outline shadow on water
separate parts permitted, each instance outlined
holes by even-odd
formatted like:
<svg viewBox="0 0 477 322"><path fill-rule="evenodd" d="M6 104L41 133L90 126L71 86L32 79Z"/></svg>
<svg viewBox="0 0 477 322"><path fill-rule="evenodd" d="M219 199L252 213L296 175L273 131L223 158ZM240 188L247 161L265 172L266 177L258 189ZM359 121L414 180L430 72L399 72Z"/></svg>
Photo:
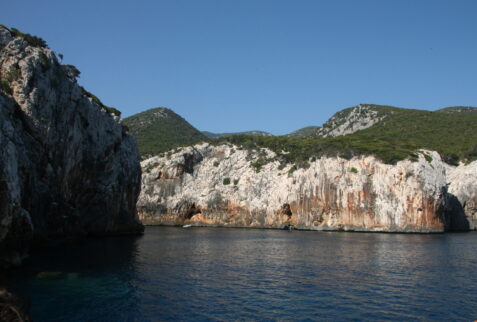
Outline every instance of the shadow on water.
<svg viewBox="0 0 477 322"><path fill-rule="evenodd" d="M9 274L9 280L10 288L20 295L32 298L33 303L31 314L34 319L39 321L48 320L82 320L88 316L79 316L72 318L71 311L81 312L94 307L94 318L108 320L118 318L122 319L129 314L136 315L135 287L133 282L136 278L137 268L138 243L142 237L134 236L114 236L81 240L51 248L38 250L29 257L20 268ZM110 302L116 302L118 307L112 310Z"/></svg>

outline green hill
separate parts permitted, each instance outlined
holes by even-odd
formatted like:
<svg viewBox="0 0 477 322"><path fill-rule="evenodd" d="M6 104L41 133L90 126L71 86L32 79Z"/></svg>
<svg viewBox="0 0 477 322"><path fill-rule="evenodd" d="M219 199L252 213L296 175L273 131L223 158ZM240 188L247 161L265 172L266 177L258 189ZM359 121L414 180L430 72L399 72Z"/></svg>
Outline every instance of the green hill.
<svg viewBox="0 0 477 322"><path fill-rule="evenodd" d="M355 155L374 155L387 163L394 163L405 158L416 159L417 149L425 149L434 150L440 153L446 162L454 164L461 160L466 162L477 159L477 115L473 113L465 113L419 110L399 108L387 106L372 105L374 119L370 119L368 114L364 119L374 124L370 126L349 134L336 136L307 138L234 136L222 139L250 148L267 147L279 154L279 158L286 162L294 162L298 164L306 164L310 158L325 155L338 155L342 157L349 158ZM359 115L356 111L360 106L341 111L334 116L334 130L340 126L349 124L349 115ZM359 119L355 119L357 125L361 124Z"/></svg>
<svg viewBox="0 0 477 322"><path fill-rule="evenodd" d="M336 113L326 122L321 126L310 126L297 130L285 136L289 137L302 138L325 137L333 137L350 134L363 129L370 127L386 118L389 115L397 108L389 106L370 104L359 104L359 105L344 109Z"/></svg>
<svg viewBox="0 0 477 322"><path fill-rule="evenodd" d="M435 112L451 113L455 113L472 114L477 114L477 109L476 107L464 106L457 106L453 107L449 107L440 109Z"/></svg>
<svg viewBox="0 0 477 322"><path fill-rule="evenodd" d="M130 133L136 137L140 154L144 156L149 155L154 155L169 150L178 146L193 144L208 139L202 133L191 125L183 118L168 108L160 107L162 108L154 108L123 119L122 123L128 127Z"/></svg>
<svg viewBox="0 0 477 322"><path fill-rule="evenodd" d="M290 133L284 136L295 138L317 137L318 137L320 132L321 128L320 126L308 126L295 131Z"/></svg>
<svg viewBox="0 0 477 322"><path fill-rule="evenodd" d="M266 147L276 152L279 160L288 163L295 163L298 167L306 165L310 158L326 155L350 158L355 155L374 155L387 163L393 163L406 158L415 159L419 149L436 150L450 164L456 164L460 161L468 162L477 159L477 109L469 107L452 107L434 111L429 111L368 104L360 104L337 113L321 127L310 127L302 129L300 135L276 136L237 134L211 139L196 129L180 116L166 108L152 109L127 118L123 122L137 139L141 155L153 155L169 150L178 146L189 145L202 141L217 143L229 142L249 148ZM257 165L271 161L259 159Z"/></svg>

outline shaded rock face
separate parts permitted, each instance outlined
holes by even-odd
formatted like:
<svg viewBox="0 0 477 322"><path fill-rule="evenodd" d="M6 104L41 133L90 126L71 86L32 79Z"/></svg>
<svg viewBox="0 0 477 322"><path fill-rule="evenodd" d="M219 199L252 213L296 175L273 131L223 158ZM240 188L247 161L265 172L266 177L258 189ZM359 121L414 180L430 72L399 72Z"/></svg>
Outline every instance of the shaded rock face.
<svg viewBox="0 0 477 322"><path fill-rule="evenodd" d="M7 289L0 288L0 321L31 321L31 320L27 313L28 309L27 305L14 295L6 290Z"/></svg>
<svg viewBox="0 0 477 322"><path fill-rule="evenodd" d="M477 160L467 165L462 164L457 167L451 167L449 170L448 182L449 184L448 191L457 201L455 204L455 212L461 214L461 217L465 217L470 229L473 230L477 230Z"/></svg>
<svg viewBox="0 0 477 322"><path fill-rule="evenodd" d="M447 166L435 152L423 151L417 162L402 161L394 165L387 165L371 156L354 158L350 160L324 157L310 163L310 168L293 171L292 164L282 169L278 161L273 161L265 165L258 173L249 163L259 156L274 159L274 153L268 150L248 151L232 145L213 146L206 143L184 149L167 157L154 157L142 162L143 170L142 190L138 203L139 218L146 224L178 225L186 224L238 227L282 228L288 224L300 229L324 230L408 232L442 232L452 228L465 230L465 223L460 223L450 211L454 204L446 188ZM190 172L178 171L177 165L183 164L194 154L196 162ZM431 162L426 161L424 153L433 157Z"/></svg>
<svg viewBox="0 0 477 322"><path fill-rule="evenodd" d="M4 263L20 262L33 239L45 241L79 235L142 231L142 226L138 220L135 207L140 188L141 170L134 138L124 132L116 117L110 115L84 93L75 80L57 60L53 52L46 48L31 47L21 38L12 38L10 32L0 28L0 77L2 84L0 95L0 260Z"/></svg>

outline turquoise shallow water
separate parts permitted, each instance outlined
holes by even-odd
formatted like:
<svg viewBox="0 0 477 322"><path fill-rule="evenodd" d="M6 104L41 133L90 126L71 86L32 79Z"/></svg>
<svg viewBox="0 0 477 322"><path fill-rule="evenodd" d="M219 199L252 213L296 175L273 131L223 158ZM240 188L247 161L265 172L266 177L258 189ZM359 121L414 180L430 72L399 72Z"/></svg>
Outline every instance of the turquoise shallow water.
<svg viewBox="0 0 477 322"><path fill-rule="evenodd" d="M346 233L241 229L149 227L143 237L115 237L89 240L35 253L13 277L20 292L29 296L32 303L31 313L34 321L146 321L169 320L362 320L453 320L472 321L477 319L477 233L429 235Z"/></svg>

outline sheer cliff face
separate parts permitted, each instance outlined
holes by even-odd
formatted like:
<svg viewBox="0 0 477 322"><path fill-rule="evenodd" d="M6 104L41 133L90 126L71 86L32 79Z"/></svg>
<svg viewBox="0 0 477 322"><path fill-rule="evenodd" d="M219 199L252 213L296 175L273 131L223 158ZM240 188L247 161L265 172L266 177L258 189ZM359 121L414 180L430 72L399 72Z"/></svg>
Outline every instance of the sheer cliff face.
<svg viewBox="0 0 477 322"><path fill-rule="evenodd" d="M418 162L402 161L395 165L387 165L372 157L360 157L349 160L324 157L310 163L310 168L292 171L291 164L282 169L277 161L264 165L258 173L250 164L260 155L272 158L274 153L266 150L258 151L247 151L231 145L212 146L206 143L187 148L165 157L154 157L142 162L143 174L142 190L138 204L139 217L146 224L189 224L223 226L281 228L289 224L301 229L408 232L440 232L450 227L450 219L446 211L450 203L446 188L446 167L437 153L427 152L433 159L429 163L421 153Z"/></svg>
<svg viewBox="0 0 477 322"><path fill-rule="evenodd" d="M141 172L135 140L123 131L119 123L81 90L67 68L59 64L53 52L46 48L32 47L23 38L13 38L9 31L0 28L0 78L1 82L0 101L0 261L13 262L22 260L33 238L48 240L86 234L140 231L142 227L137 218L135 207L140 188Z"/></svg>

